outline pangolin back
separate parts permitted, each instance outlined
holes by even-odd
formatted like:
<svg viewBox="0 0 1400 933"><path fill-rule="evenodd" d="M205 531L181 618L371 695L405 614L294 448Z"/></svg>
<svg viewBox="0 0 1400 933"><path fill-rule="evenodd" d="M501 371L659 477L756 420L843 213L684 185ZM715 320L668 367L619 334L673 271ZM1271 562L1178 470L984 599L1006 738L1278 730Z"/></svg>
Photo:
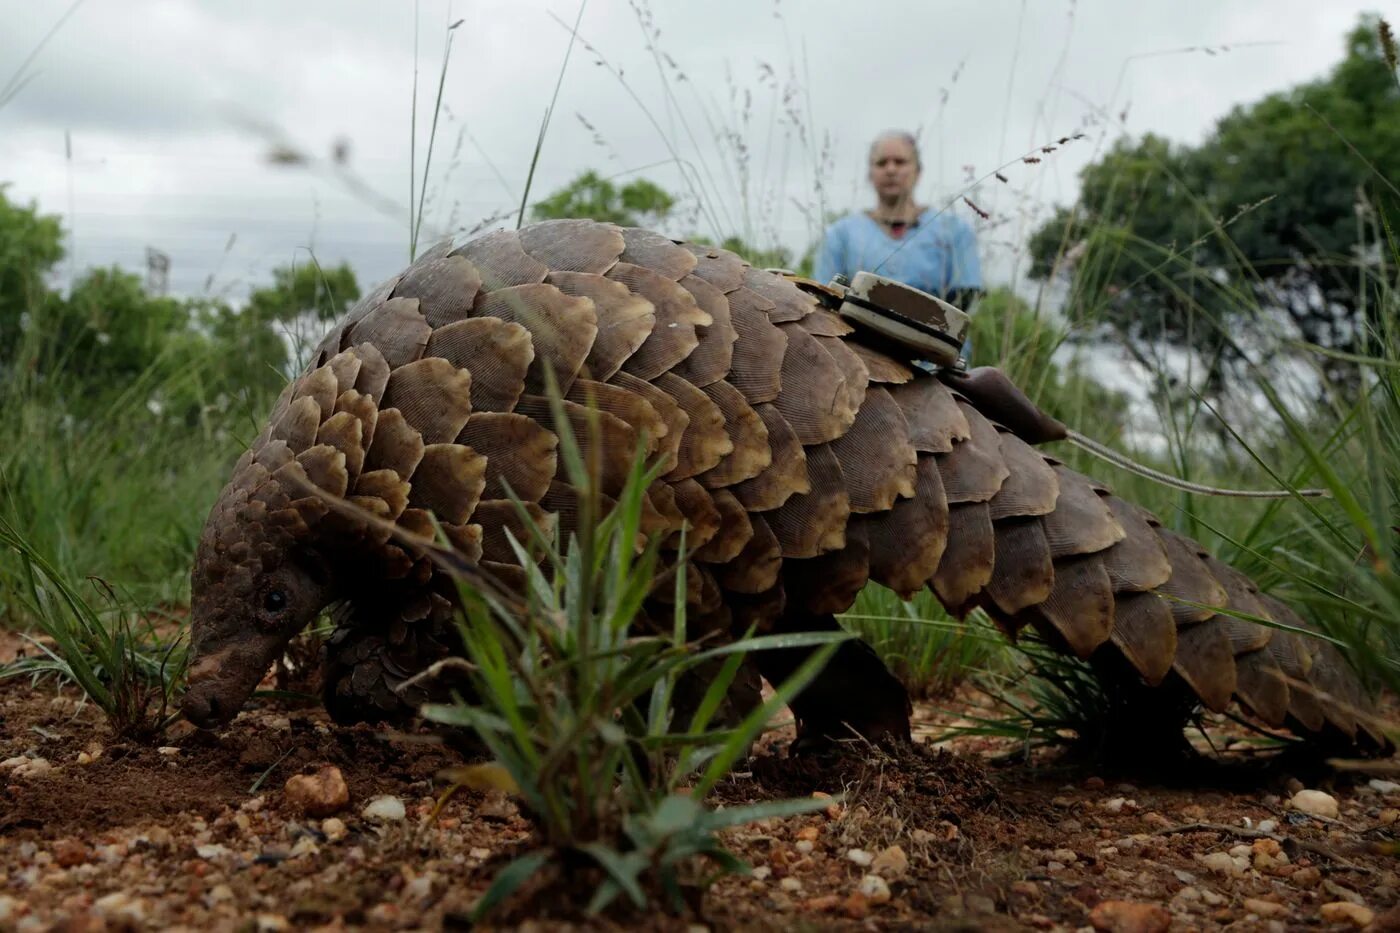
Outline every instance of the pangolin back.
<svg viewBox="0 0 1400 933"><path fill-rule="evenodd" d="M343 453L344 465L323 486L410 529L432 533L434 516L466 556L508 576L515 559L503 531L518 522L505 489L524 499L537 517L570 526L578 497L565 480L544 374L554 372L574 434L596 453L602 494L619 492L640 437L667 470L646 496L646 530L670 536L688 522L692 617L767 622L784 609L817 614L844 611L869 580L907 596L926 586L957 616L980 606L1010 635L1029 625L1078 657L1117 652L1150 685L1172 680L1217 712L1236 700L1268 725L1386 748L1351 671L1331 644L1206 608L1212 606L1306 629L1296 612L1147 513L1033 447L935 377L862 344L860 334L783 277L752 268L729 251L589 221L553 221L437 247L361 301L321 342L306 373L287 388L255 446L285 442L304 464L315 464L317 450ZM386 578L427 577L425 560L369 533L358 544ZM377 690L371 647L355 643L344 662L342 691ZM397 613L375 644L411 644L413 623L430 615L426 600ZM587 406L599 409L597 434L586 430Z"/></svg>

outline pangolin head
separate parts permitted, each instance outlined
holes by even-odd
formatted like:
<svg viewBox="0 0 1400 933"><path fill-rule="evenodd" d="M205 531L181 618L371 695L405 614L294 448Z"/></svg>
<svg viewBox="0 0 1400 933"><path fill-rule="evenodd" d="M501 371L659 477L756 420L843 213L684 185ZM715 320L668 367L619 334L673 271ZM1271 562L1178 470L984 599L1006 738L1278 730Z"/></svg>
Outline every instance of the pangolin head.
<svg viewBox="0 0 1400 933"><path fill-rule="evenodd" d="M275 441L243 456L208 518L197 551L192 577L191 646L188 686L182 702L183 714L199 727L214 727L233 718L290 641L336 597L337 581L333 563L319 547L318 528L328 512L324 501L318 496L302 464L292 456L285 443Z"/></svg>

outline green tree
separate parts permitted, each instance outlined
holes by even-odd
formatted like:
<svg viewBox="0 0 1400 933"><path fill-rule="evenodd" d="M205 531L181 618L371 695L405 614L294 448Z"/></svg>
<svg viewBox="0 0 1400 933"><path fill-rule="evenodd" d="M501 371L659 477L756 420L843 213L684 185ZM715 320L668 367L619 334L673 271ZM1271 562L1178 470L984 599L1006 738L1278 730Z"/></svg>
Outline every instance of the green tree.
<svg viewBox="0 0 1400 933"><path fill-rule="evenodd" d="M52 292L48 297L40 330L45 344L43 356L45 365L77 376L85 383L100 387L118 387L162 361L171 338L187 329L190 312L178 299L148 295L141 277L115 267L91 269L77 279L66 298Z"/></svg>
<svg viewBox="0 0 1400 933"><path fill-rule="evenodd" d="M1072 277L1076 311L1092 308L1133 347L1161 337L1192 348L1214 363L1216 389L1244 352L1237 335L1264 317L1284 320L1306 341L1349 352L1364 349L1369 314L1378 304L1362 268L1376 261L1381 218L1398 219L1396 183L1400 183L1400 87L1384 58L1375 17L1366 17L1347 37L1346 56L1328 76L1234 109L1199 146L1173 146L1158 136L1123 141L1081 173L1082 195L1076 209L1061 209L1031 237L1033 273L1043 278L1059 271ZM1332 377L1348 379L1349 367L1337 363Z"/></svg>
<svg viewBox="0 0 1400 933"><path fill-rule="evenodd" d="M14 359L26 322L36 309L48 300L46 276L63 256L62 229L58 217L40 214L34 205L20 206L10 201L6 195L6 185L0 184L0 372Z"/></svg>
<svg viewBox="0 0 1400 933"><path fill-rule="evenodd" d="M661 187L646 179L636 179L620 187L591 169L581 174L566 186L534 205L532 215L537 220L569 218L586 218L628 226L654 226L666 218L675 204L675 199Z"/></svg>

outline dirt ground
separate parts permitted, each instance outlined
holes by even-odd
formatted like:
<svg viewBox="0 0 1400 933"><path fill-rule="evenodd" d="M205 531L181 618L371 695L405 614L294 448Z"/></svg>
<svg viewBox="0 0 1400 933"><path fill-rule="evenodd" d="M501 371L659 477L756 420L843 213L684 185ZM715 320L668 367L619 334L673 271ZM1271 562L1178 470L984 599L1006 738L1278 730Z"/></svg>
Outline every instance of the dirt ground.
<svg viewBox="0 0 1400 933"><path fill-rule="evenodd" d="M1003 741L968 738L934 749L926 737L976 700L970 695L917 708L917 747L893 758L868 752L840 763L786 758L784 732L767 736L748 770L735 774L719 793L725 804L815 793L847 794L824 813L766 822L729 832L727 843L756 869L751 876L724 879L712 888L697 919L647 918L642 928L676 930L1040 929L1175 930L1400 929L1400 862L1395 854L1400 785L1374 775L1309 774L1239 762L1171 776L1094 774L1048 756L998 764L1012 749ZM181 729L161 748L114 743L94 709L71 690L19 679L0 683L0 930L111 930L466 929L466 912L500 866L528 838L528 825L505 796L464 790L431 816L444 785L434 776L457 755L422 736L333 727L319 710L256 709L213 737ZM349 788L350 803L334 816L315 820L290 812L284 788L289 776L337 766ZM1287 805L1303 783L1340 802L1336 818L1310 816ZM526 922L520 928L565 929L567 925Z"/></svg>

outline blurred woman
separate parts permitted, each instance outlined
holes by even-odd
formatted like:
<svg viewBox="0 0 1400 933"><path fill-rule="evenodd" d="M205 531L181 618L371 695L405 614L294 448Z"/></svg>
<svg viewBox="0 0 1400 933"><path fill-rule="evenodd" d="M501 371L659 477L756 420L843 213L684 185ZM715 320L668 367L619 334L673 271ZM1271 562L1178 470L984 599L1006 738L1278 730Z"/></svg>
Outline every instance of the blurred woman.
<svg viewBox="0 0 1400 933"><path fill-rule="evenodd" d="M869 179L878 199L873 210L848 214L826 229L814 276L825 283L838 273L850 277L860 271L875 272L935 295L965 310L983 289L975 235L969 223L947 211L937 212L914 202L914 191L922 170L916 140L906 131L889 131L876 138L869 151Z"/></svg>

